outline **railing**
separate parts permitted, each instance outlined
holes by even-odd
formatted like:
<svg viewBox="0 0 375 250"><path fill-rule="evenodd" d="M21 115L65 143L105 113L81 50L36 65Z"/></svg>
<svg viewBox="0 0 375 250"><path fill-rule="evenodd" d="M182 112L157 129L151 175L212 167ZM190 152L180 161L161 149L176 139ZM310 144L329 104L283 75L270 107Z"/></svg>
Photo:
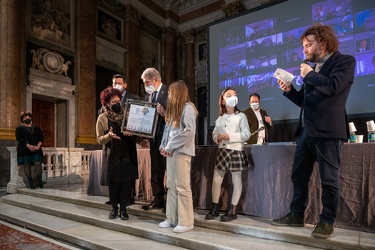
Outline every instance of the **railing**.
<svg viewBox="0 0 375 250"><path fill-rule="evenodd" d="M44 158L44 162L42 163L43 171L42 179L52 186L54 185L58 185L81 182L83 181L82 176L83 175L89 174L89 158L91 151L86 151L82 148L72 148L50 147L43 148ZM17 165L17 156L16 147L7 147L11 155L10 163L11 162L10 170L11 172L10 181L7 186L7 193L17 193L17 189L26 186L23 180L24 173L20 170L20 166Z"/></svg>

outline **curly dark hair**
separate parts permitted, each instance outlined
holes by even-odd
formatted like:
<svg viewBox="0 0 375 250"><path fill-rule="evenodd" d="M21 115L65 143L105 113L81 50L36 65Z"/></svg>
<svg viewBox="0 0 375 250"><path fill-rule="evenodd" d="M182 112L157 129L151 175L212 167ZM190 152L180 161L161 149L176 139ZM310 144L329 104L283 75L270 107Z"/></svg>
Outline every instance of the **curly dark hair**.
<svg viewBox="0 0 375 250"><path fill-rule="evenodd" d="M20 121L23 122L23 118L27 116L29 116L32 120L32 113L29 111L22 111L20 114Z"/></svg>
<svg viewBox="0 0 375 250"><path fill-rule="evenodd" d="M115 96L118 96L121 100L122 96L121 93L118 89L114 88L111 86L109 86L100 93L100 100L102 105L105 106L107 105L105 104L109 104L110 100Z"/></svg>
<svg viewBox="0 0 375 250"><path fill-rule="evenodd" d="M337 38L332 27L330 26L319 23L317 23L310 27L302 34L300 38L301 42L303 42L304 38L305 38L310 35L314 35L316 41L322 45L328 53L332 53L338 51L338 49L339 43Z"/></svg>

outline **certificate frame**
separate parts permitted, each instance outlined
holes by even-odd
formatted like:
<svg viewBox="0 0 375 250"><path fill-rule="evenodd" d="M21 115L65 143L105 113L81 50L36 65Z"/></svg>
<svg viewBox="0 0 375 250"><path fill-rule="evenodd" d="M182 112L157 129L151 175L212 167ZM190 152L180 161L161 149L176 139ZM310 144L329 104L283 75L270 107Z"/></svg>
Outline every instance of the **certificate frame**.
<svg viewBox="0 0 375 250"><path fill-rule="evenodd" d="M121 127L121 132L129 132L133 135L136 135L147 138L154 138L157 125L158 117L159 116L156 108L157 104L155 103L132 99L127 99L125 106L124 115Z"/></svg>

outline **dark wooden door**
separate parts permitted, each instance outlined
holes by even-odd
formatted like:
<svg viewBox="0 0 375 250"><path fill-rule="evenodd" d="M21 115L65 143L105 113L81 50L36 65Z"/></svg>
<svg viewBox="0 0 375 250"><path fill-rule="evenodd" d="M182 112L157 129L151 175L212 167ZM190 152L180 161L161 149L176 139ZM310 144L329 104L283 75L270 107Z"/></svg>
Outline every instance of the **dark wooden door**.
<svg viewBox="0 0 375 250"><path fill-rule="evenodd" d="M41 128L44 138L43 147L55 147L55 103L53 102L41 100L33 99L32 104L32 106L33 124Z"/></svg>

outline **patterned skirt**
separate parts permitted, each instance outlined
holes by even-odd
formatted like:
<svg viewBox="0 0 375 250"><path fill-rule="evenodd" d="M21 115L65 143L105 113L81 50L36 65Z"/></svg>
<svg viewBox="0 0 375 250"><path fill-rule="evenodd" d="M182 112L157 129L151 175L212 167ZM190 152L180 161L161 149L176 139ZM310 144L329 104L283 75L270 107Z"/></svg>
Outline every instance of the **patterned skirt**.
<svg viewBox="0 0 375 250"><path fill-rule="evenodd" d="M250 167L250 165L247 157L244 151L234 150L223 148L219 148L219 149L215 165L215 168L222 171L228 172L232 172L245 170L245 169Z"/></svg>

